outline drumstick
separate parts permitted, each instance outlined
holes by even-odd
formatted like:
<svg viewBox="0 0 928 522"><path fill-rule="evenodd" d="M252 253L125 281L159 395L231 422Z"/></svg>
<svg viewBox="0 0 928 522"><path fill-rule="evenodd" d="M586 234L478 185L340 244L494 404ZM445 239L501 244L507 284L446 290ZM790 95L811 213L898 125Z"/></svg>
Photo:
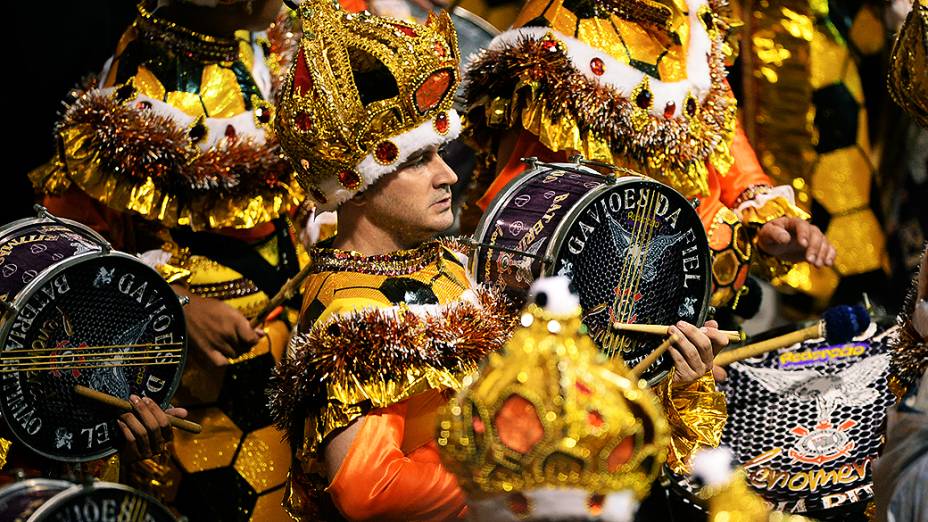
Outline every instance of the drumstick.
<svg viewBox="0 0 928 522"><path fill-rule="evenodd" d="M660 357L671 345L673 343L679 339L675 334L669 337L665 340L649 354L636 365L631 371L634 376L638 377Z"/></svg>
<svg viewBox="0 0 928 522"><path fill-rule="evenodd" d="M838 306L825 311L821 320L814 324L803 329L719 354L715 359L714 364L721 366L726 366L734 362L753 357L811 339L825 337L828 343L835 344L848 342L855 336L861 334L870 324L870 316L862 306Z"/></svg>
<svg viewBox="0 0 928 522"><path fill-rule="evenodd" d="M312 261L305 266L294 276L288 279L281 288L268 302L250 322L251 327L255 328L262 324L267 316L279 306L283 305L284 302L292 298L302 283L310 274L313 266Z"/></svg>
<svg viewBox="0 0 928 522"><path fill-rule="evenodd" d="M74 385L74 392L82 396L128 412L133 410L131 403L123 399L80 385ZM171 425L186 432L197 434L201 432L202 426L196 423L169 415L168 416Z"/></svg>
<svg viewBox="0 0 928 522"><path fill-rule="evenodd" d="M631 323L623 323L617 322L612 324L613 329L640 333L660 335L668 335L670 327L662 325L641 324ZM739 342L745 339L743 332L728 330L719 330L719 332L727 336L731 342Z"/></svg>

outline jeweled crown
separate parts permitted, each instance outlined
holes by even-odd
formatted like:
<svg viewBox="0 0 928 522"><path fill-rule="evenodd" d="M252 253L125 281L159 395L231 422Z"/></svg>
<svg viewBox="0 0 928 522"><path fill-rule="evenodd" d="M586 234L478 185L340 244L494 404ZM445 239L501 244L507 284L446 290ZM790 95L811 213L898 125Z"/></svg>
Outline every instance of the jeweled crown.
<svg viewBox="0 0 928 522"><path fill-rule="evenodd" d="M430 17L424 25L375 16L366 12L352 13L342 11L335 0L306 0L299 5L303 33L298 51L277 107L276 127L281 144L294 165L300 182L320 208L329 211L368 187L383 175L395 170L419 150L452 140L460 132L460 120L451 107L460 73L457 39L450 17L445 13Z"/></svg>
<svg viewBox="0 0 928 522"><path fill-rule="evenodd" d="M586 500L577 504L586 511L575 515L596 515L611 493L629 490L637 501L646 496L666 457L669 435L668 425L652 392L619 361L609 361L598 352L582 325L578 308L570 314L554 313L531 303L521 317L521 324L501 353L492 355L477 379L462 390L439 414L437 440L444 464L456 474L474 509L482 501L519 494L528 494L525 498L557 498L558 490L565 493L558 502L563 512L565 502L577 502L577 493L584 492ZM518 499L500 504L514 510L532 508ZM547 497L529 494L541 489Z"/></svg>

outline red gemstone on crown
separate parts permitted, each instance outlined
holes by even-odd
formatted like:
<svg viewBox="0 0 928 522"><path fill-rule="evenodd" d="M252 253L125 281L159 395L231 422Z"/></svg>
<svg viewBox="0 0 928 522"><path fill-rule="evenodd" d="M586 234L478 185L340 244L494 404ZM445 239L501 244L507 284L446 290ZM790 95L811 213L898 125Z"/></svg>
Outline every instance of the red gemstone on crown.
<svg viewBox="0 0 928 522"><path fill-rule="evenodd" d="M642 109L646 109L650 108L652 99L652 95L650 91L646 89L642 89L637 95L635 101L637 106Z"/></svg>
<svg viewBox="0 0 928 522"><path fill-rule="evenodd" d="M605 69L603 60L595 56L590 62L590 66L591 70L595 75L600 76L604 75Z"/></svg>
<svg viewBox="0 0 928 522"><path fill-rule="evenodd" d="M403 34L410 37L418 37L417 32L413 28L397 24L390 24L396 29Z"/></svg>
<svg viewBox="0 0 928 522"><path fill-rule="evenodd" d="M604 424L604 420L600 412L596 410L588 412L588 421L592 427L599 427Z"/></svg>
<svg viewBox="0 0 928 522"><path fill-rule="evenodd" d="M438 42L436 42L433 47L433 48L435 52L436 56L443 57L447 56L447 52L445 46Z"/></svg>
<svg viewBox="0 0 928 522"><path fill-rule="evenodd" d="M307 131L311 130L312 126L312 118L306 111L300 112L295 116L295 123L298 128L303 131Z"/></svg>
<svg viewBox="0 0 928 522"><path fill-rule="evenodd" d="M148 101L142 101L136 102L136 105L137 109L142 110L147 110L152 108L152 103Z"/></svg>
<svg viewBox="0 0 928 522"><path fill-rule="evenodd" d="M675 102L669 100L665 106L663 114L666 119L670 119L673 118L676 109Z"/></svg>
<svg viewBox="0 0 928 522"><path fill-rule="evenodd" d="M396 145L390 141L382 141L376 147L374 153L375 158L379 163L387 165L392 164L397 159L399 151Z"/></svg>
<svg viewBox="0 0 928 522"><path fill-rule="evenodd" d="M452 74L450 70L444 69L430 75L415 92L415 101L416 107L421 114L437 106L448 92L452 84Z"/></svg>
<svg viewBox="0 0 928 522"><path fill-rule="evenodd" d="M542 41L542 45L544 49L550 52L554 52L558 51L558 42L554 40L549 39Z"/></svg>
<svg viewBox="0 0 928 522"><path fill-rule="evenodd" d="M235 138L237 134L235 129L233 125L228 125L225 129L224 134L227 138L231 139Z"/></svg>
<svg viewBox="0 0 928 522"><path fill-rule="evenodd" d="M340 183L346 188L352 190L356 189L360 186L361 182L360 176L354 171L350 169L344 169L339 171L337 175Z"/></svg>
<svg viewBox="0 0 928 522"><path fill-rule="evenodd" d="M437 115L434 121L434 127L437 132L442 135L447 134L450 126L450 122L447 113L443 112Z"/></svg>
<svg viewBox="0 0 928 522"><path fill-rule="evenodd" d="M294 89L297 95L303 96L312 91L313 83L312 77L306 62L303 48L301 47L297 56L293 80Z"/></svg>
<svg viewBox="0 0 928 522"><path fill-rule="evenodd" d="M521 493L512 493L508 499L509 508L512 513L519 516L525 516L529 514L531 509L529 501L525 495Z"/></svg>

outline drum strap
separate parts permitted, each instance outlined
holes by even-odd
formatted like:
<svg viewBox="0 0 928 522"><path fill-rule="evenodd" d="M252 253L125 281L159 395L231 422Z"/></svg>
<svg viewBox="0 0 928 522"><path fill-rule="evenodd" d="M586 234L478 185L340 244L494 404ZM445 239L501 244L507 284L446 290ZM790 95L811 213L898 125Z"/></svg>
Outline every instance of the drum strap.
<svg viewBox="0 0 928 522"><path fill-rule="evenodd" d="M269 297L275 295L289 278L297 273L299 268L296 252L285 221L277 218L274 222L278 254L278 263L275 267L259 254L255 246L239 239L208 232L195 232L186 227L171 229L171 237L181 246L188 249L194 255L206 257L238 272L251 281ZM301 304L301 297L297 295L287 302L287 306L299 309Z"/></svg>

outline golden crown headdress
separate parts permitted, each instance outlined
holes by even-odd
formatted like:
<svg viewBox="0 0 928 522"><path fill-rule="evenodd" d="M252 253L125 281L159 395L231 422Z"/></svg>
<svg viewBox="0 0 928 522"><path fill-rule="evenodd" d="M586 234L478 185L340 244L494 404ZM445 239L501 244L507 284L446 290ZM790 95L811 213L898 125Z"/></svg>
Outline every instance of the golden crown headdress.
<svg viewBox="0 0 928 522"><path fill-rule="evenodd" d="M598 351L582 326L578 304L565 313L530 304L521 316L521 324L501 353L492 355L475 382L467 385L439 414L437 440L444 464L457 475L473 515L479 520L597 517L601 520L623 520L634 514L636 502L645 497L665 461L670 431L654 394L619 361L610 361ZM564 296L547 291L547 303L564 303Z"/></svg>
<svg viewBox="0 0 928 522"><path fill-rule="evenodd" d="M459 54L456 34L447 12L432 17L423 25L361 13L342 12L336 0L307 0L299 6L303 32L297 56L282 90L277 110L276 127L281 144L294 165L300 182L321 210L331 210L371 185L383 175L395 170L416 152L454 139L460 131L460 119L451 106L459 78Z"/></svg>

